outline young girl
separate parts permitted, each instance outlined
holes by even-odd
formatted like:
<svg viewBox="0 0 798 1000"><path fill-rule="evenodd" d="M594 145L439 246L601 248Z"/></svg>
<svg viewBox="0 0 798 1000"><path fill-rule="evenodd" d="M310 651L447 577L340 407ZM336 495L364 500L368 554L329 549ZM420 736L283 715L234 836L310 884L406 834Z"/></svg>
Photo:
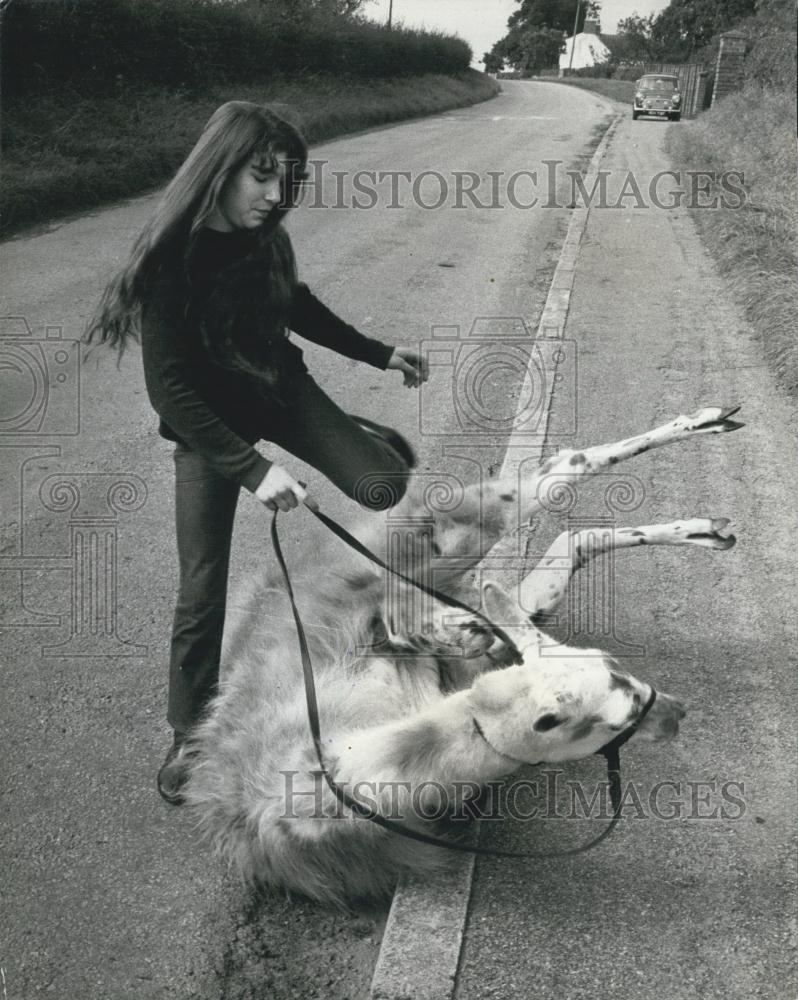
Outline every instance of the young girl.
<svg viewBox="0 0 798 1000"><path fill-rule="evenodd" d="M128 264L107 289L86 338L116 347L120 355L129 339L140 337L148 397L160 417L160 435L174 442L179 590L171 640L168 718L174 732L173 744L158 775L158 790L169 803L181 804L186 771L186 733L197 722L217 686L234 515L241 485L271 510L286 511L315 502L288 470L262 456L252 445L261 438L271 441L320 471L348 496L370 509L386 509L401 500L415 458L407 442L395 431L343 412L315 383L304 365L302 351L288 339L288 331L374 367L401 371L406 386L417 386L427 379L427 367L417 353L368 338L333 314L297 278L292 246L281 220L300 197L308 150L298 131L267 108L236 100L218 108L172 181L132 251Z"/></svg>

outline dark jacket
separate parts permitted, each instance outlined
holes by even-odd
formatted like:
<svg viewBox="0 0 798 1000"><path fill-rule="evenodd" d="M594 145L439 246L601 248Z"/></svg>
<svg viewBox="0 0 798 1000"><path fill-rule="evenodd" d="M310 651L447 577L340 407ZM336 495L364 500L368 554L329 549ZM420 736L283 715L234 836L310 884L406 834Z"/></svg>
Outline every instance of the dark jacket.
<svg viewBox="0 0 798 1000"><path fill-rule="evenodd" d="M152 282L141 314L141 340L146 388L153 407L161 418L159 430L163 437L186 445L203 456L220 474L235 480L254 493L271 463L252 446L260 438L269 439L269 423L286 418L285 411L255 377L219 365L208 354L188 305L186 284L178 268L165 268ZM379 369L386 368L394 348L365 336L335 315L314 296L305 284L297 283L291 303L287 326L304 338ZM222 266L247 250L246 236L207 229L200 232L198 248L203 264L201 283L211 285ZM290 381L307 373L301 349L286 338L279 344L281 395L290 399Z"/></svg>

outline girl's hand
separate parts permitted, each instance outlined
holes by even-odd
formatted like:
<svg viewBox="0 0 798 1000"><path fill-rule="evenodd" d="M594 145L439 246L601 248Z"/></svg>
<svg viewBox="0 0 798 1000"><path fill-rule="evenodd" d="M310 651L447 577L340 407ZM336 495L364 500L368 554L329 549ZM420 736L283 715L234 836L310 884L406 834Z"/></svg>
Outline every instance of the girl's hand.
<svg viewBox="0 0 798 1000"><path fill-rule="evenodd" d="M297 507L300 503L304 503L313 510L318 510L318 505L314 498L308 494L301 484L297 481L282 467L272 463L256 490L255 495L267 508L274 511L278 510L286 512Z"/></svg>
<svg viewBox="0 0 798 1000"><path fill-rule="evenodd" d="M405 387L418 387L429 379L429 368L427 360L414 350L403 348L395 348L393 353L387 365L387 369L396 369L403 373Z"/></svg>

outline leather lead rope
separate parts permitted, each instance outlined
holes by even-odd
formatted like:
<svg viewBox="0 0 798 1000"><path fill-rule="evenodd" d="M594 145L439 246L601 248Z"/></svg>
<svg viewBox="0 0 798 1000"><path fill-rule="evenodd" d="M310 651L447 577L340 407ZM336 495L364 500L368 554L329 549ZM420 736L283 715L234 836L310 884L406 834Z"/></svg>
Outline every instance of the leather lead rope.
<svg viewBox="0 0 798 1000"><path fill-rule="evenodd" d="M500 850L446 840L412 829L386 817L351 797L333 779L325 766L313 669L305 632L277 532L277 510L271 521L271 539L292 609L301 656L309 725L320 768L328 786L338 801L357 815L370 821L390 832L418 842L449 850L494 857L522 859L541 859L565 857L581 854L595 847L610 835L621 817L622 803L619 748L630 739L652 707L656 698L656 690L652 687L650 697L635 722L597 752L605 756L613 814L607 826L600 834L583 845L556 851L524 852ZM521 662L521 653L503 630L493 624L480 612L457 600L419 583L391 568L336 522L320 512L311 512L340 539L363 556L400 579L448 605L471 613L483 620L493 633L508 645Z"/></svg>

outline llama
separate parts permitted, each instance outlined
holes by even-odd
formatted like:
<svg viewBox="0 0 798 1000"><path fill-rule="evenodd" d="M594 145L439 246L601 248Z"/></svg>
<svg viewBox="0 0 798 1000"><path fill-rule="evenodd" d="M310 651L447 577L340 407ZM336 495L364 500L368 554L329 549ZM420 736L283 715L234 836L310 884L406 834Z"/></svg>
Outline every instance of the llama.
<svg viewBox="0 0 798 1000"><path fill-rule="evenodd" d="M348 793L417 830L431 830L430 814L451 804L464 784L474 788L512 774L526 763L575 761L592 754L636 720L653 689L623 670L604 652L558 646L534 624L563 598L573 574L589 560L613 549L646 545L693 545L722 550L734 545L726 518L699 518L602 532L600 546L585 534L564 531L512 595L491 579L475 595L468 574L492 545L541 510L541 485L568 484L650 449L700 434L732 431L743 425L729 418L736 410L709 407L627 440L586 449L560 451L521 484L498 481L467 488L457 509L427 517L415 575L446 559L457 568L435 586L475 605L505 630L520 651L523 662L508 662L507 649L478 617L431 600L421 622L386 612L383 576L333 538L311 574L294 580L314 665L326 770ZM231 610L220 691L193 735L192 771L184 795L201 828L218 853L247 878L336 906L388 896L402 872L431 870L446 862L447 850L423 846L352 815L325 786L309 730L296 633L284 592L267 580L248 581L244 597ZM674 697L661 692L632 739L665 740L675 737L684 709ZM411 523L426 510L411 489L400 507ZM372 526L363 537L374 549L385 544Z"/></svg>

